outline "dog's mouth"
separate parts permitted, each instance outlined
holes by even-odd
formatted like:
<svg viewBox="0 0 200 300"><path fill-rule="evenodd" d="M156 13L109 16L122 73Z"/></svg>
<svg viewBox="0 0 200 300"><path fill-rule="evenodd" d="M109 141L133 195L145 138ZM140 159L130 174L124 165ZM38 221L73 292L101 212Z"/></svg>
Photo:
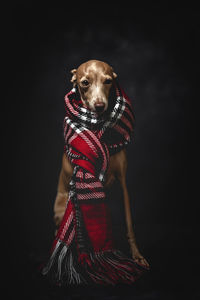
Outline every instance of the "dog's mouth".
<svg viewBox="0 0 200 300"><path fill-rule="evenodd" d="M94 108L95 106L95 112L96 110L97 114L101 114L100 115L104 113L105 109L105 103L101 102L103 103L99 103L95 104Z"/></svg>

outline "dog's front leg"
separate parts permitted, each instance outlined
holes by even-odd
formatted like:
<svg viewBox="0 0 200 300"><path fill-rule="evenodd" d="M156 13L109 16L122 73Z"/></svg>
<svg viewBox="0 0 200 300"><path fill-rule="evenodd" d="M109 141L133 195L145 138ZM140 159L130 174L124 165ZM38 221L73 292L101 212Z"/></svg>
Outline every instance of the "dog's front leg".
<svg viewBox="0 0 200 300"><path fill-rule="evenodd" d="M135 234L133 230L132 218L131 214L130 199L127 187L126 181L127 163L127 159L126 152L127 151L123 150L118 153L117 162L118 167L117 170L117 176L120 182L123 191L124 205L125 209L125 213L127 229L127 235L130 246L131 253L134 260L148 267L149 267L149 263L147 261L141 254L138 248L136 241Z"/></svg>
<svg viewBox="0 0 200 300"><path fill-rule="evenodd" d="M66 204L68 199L69 189L69 184L73 171L73 169L67 158L65 154L63 154L61 171L60 172L59 178L58 182L57 193L54 205L54 221L57 228L58 228L61 222L65 212L66 208Z"/></svg>

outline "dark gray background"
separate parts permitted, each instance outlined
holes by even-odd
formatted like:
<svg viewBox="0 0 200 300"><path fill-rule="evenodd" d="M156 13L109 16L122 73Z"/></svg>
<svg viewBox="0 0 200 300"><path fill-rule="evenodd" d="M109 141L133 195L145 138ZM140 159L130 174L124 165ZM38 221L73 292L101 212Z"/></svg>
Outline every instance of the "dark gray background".
<svg viewBox="0 0 200 300"><path fill-rule="evenodd" d="M195 120L195 92L197 88L198 51L197 38L199 31L199 11L194 7L175 6L165 1L160 4L144 2L131 6L124 2L116 3L86 2L62 4L36 4L32 2L25 3L9 4L6 12L7 20L6 27L9 63L8 71L9 84L8 99L9 118L7 119L6 152L9 153L6 195L9 219L5 216L8 241L5 246L11 250L10 258L15 248L14 259L9 259L11 265L9 271L17 280L16 287L26 298L41 299L55 299L34 276L35 266L45 256L51 245L54 231L53 216L53 206L63 150L63 137L64 95L71 89L70 70L90 59L97 59L105 61L112 65L122 86L132 101L136 119L134 139L128 149L128 171L127 180L131 198L131 204L135 230L139 248L152 267L150 274L141 280L143 292L149 293L147 297L137 299L175 299L185 293L197 295L198 248L195 241L198 216L196 207L197 197L194 191L197 181L192 168L195 162L196 147ZM113 188L114 195L110 200L113 217L113 226L118 246L127 251L126 232L122 198L117 183ZM14 285L11 278L9 286Z"/></svg>

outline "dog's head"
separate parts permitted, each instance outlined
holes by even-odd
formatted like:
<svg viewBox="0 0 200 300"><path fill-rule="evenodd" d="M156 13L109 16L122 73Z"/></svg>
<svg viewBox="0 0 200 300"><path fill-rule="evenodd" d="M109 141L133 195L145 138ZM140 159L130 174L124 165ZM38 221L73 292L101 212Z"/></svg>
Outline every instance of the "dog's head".
<svg viewBox="0 0 200 300"><path fill-rule="evenodd" d="M111 66L104 62L96 60L90 60L90 61L83 63L76 69L71 70L72 76L71 82L75 85L77 85L82 101L85 107L87 107L91 110L101 114L108 109L108 104L109 94L114 81L117 75L113 70Z"/></svg>

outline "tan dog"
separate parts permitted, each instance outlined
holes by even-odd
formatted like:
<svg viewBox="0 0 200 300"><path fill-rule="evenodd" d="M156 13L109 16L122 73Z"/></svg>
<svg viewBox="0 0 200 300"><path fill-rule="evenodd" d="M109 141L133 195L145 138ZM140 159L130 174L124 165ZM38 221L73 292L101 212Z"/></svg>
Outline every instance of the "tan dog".
<svg viewBox="0 0 200 300"><path fill-rule="evenodd" d="M95 60L91 60L79 66L77 70L75 69L71 71L73 75L71 81L74 85L77 85L83 104L90 109L100 114L104 113L107 109L110 90L113 82L117 76L113 71L112 67L107 64L107 63ZM144 265L149 266L148 262L146 260L140 253L137 246L132 224L129 194L127 188L126 181L127 159L125 148L119 152L111 156L106 176L105 188L111 186L115 179L118 179L122 187L125 209L125 213L127 228L127 236L129 241L133 259ZM73 168L64 152L62 160L62 166L59 178L56 200L54 206L54 218L56 226L59 226L65 212L69 189L69 183L73 172Z"/></svg>

